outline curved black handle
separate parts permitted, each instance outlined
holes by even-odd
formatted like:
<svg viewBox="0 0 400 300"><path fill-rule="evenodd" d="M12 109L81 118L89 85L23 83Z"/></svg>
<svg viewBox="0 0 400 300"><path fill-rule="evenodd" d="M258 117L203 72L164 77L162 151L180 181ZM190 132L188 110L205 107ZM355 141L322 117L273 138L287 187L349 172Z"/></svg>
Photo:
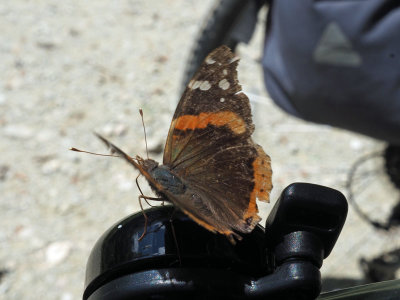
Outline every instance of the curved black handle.
<svg viewBox="0 0 400 300"><path fill-rule="evenodd" d="M294 183L285 188L270 214L266 222L266 239L269 244L276 244L286 236L298 232L305 232L313 234L319 239L323 246L322 258L326 258L331 252L340 234L346 219L348 208L347 201L343 194L334 189L319 185L307 183Z"/></svg>
<svg viewBox="0 0 400 300"><path fill-rule="evenodd" d="M251 287L245 290L250 299L266 296L275 296L281 299L315 299L321 291L321 277L319 269L322 265L322 261L330 254L337 240L346 219L348 206L345 197L339 191L319 185L304 183L294 183L287 187L282 193L266 221L266 245L271 253L271 262L275 269L272 274L254 281Z"/></svg>

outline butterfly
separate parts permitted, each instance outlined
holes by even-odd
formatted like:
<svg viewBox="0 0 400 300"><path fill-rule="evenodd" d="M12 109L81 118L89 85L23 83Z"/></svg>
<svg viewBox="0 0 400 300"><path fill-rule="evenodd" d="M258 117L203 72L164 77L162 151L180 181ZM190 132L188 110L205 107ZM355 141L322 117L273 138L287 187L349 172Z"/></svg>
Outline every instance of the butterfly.
<svg viewBox="0 0 400 300"><path fill-rule="evenodd" d="M259 145L255 144L251 137L254 130L249 99L242 91L237 76L238 60L227 46L221 46L213 51L207 56L197 72L187 86L178 104L171 123L165 146L162 165L151 159L144 159L138 156L133 158L103 137L98 136L113 152L135 167L147 180L152 188L158 196L170 202L201 226L212 232L225 235L233 244L242 238L241 234L250 233L261 219L259 215L256 200L268 202L272 185L271 178L272 174L270 158Z"/></svg>

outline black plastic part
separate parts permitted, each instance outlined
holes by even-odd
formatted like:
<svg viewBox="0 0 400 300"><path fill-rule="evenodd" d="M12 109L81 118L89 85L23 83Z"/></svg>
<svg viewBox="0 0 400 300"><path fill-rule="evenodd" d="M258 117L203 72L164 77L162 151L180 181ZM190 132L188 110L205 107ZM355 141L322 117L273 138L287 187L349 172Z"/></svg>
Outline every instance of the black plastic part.
<svg viewBox="0 0 400 300"><path fill-rule="evenodd" d="M343 194L336 190L326 187L318 185L306 183L293 183L284 190L270 214L266 222L266 237L269 245L276 245L282 242L287 243L296 251L300 252L303 251L307 252L312 249L315 239L319 239L323 246L322 249L323 253L313 250L314 254L310 253L306 256L312 256L326 258L331 252L343 227L347 215L348 207L347 201ZM311 245L305 245L305 240L300 235L295 239L294 232L307 232L307 239ZM305 247L296 250L295 245L296 240L302 243ZM313 239L312 235L316 236Z"/></svg>
<svg viewBox="0 0 400 300"><path fill-rule="evenodd" d="M266 261L267 256L264 241L264 229L258 225L251 234L245 235L240 243L232 245L225 236L209 232L195 223L185 215L171 206L159 206L145 211L148 218L147 233L141 241L138 240L144 231L144 217L141 211L118 222L113 226L98 240L91 253L88 261L86 270L85 291L83 299L109 299L107 298L94 298L89 296L101 286L122 276L139 273L145 270L169 269L171 274L173 268L188 268L194 270L198 268L210 268L209 272L214 268L242 274L261 276L271 272ZM115 296L122 290L114 290ZM177 240L175 242L173 229ZM177 250L178 245L180 257ZM168 279L165 284L168 285Z"/></svg>
<svg viewBox="0 0 400 300"><path fill-rule="evenodd" d="M287 299L306 300L315 299L319 294L321 290L321 275L319 269L311 263L306 261L288 261L279 266L273 274L258 279L245 286L245 291L246 299L267 299L266 297L270 297L269 299Z"/></svg>
<svg viewBox="0 0 400 300"><path fill-rule="evenodd" d="M160 206L145 211L148 218L147 234L139 241L144 229L144 218L141 212L128 217L112 226L99 240L94 247L87 264L84 300L126 299L194 299L264 299L268 297L275 299L314 299L319 295L321 288L321 278L319 268L322 263L322 259L330 253L343 225L347 210L347 205L343 195L334 190L311 184L295 183L285 189L267 221L267 235L260 225L250 234L244 236L242 241L233 246L225 236L211 233L198 225L182 213L169 206ZM296 210L300 215L294 217ZM330 212L328 221L326 214Z"/></svg>
<svg viewBox="0 0 400 300"><path fill-rule="evenodd" d="M306 231L296 231L291 233L290 233L283 236L281 241L275 245L275 260L278 265L290 258L296 257L308 260L312 263L319 268L322 266L323 257L324 253L324 246L320 238L314 234Z"/></svg>
<svg viewBox="0 0 400 300"><path fill-rule="evenodd" d="M115 300L130 299L208 299L209 296L225 299L235 299L243 297L243 284L245 277L227 270L199 268L194 269L180 268L169 268L165 269L149 270L123 276L112 281L106 284L94 292L89 299L111 299ZM107 298L110 294L113 298Z"/></svg>
<svg viewBox="0 0 400 300"><path fill-rule="evenodd" d="M273 299L313 299L318 296L321 288L321 281L319 269L310 263L304 262L288 262L278 268L274 274L257 279L227 270L208 268L172 268L144 271L126 275L108 282L95 291L88 299L92 300L109 299L117 300L128 299L190 299L226 299L263 299L267 296Z"/></svg>

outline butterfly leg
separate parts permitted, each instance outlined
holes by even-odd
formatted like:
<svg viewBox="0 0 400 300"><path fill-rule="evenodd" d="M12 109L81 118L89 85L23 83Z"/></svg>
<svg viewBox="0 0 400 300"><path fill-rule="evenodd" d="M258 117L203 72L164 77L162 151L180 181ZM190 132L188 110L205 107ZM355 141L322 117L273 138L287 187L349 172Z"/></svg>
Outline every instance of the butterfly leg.
<svg viewBox="0 0 400 300"><path fill-rule="evenodd" d="M177 252L178 259L179 261L179 265L182 266L182 262L181 257L179 246L177 240L174 224L173 226L173 217L176 211L176 209L175 207L171 215L170 216L169 222L170 222L172 233L174 240L175 245Z"/></svg>
<svg viewBox="0 0 400 300"><path fill-rule="evenodd" d="M155 200L159 201L163 200L163 198L159 198L144 196L143 194L138 196L139 202L140 207L143 215L145 219L145 221L144 230L142 234L138 240L139 241L141 241L144 237L147 231L148 218L143 207L141 200L143 199L149 204L147 201L148 200Z"/></svg>
<svg viewBox="0 0 400 300"><path fill-rule="evenodd" d="M151 206L147 200L156 200L160 201L160 200L164 201L163 198L149 197L144 195L139 185L138 180L138 179L141 174L139 172L139 174L136 178L136 184L141 194L138 198L140 207L145 220L144 230L142 234L139 238L138 241L141 241L144 237L147 231L147 228L148 218L143 208L142 204L141 199L144 199L149 206Z"/></svg>
<svg viewBox="0 0 400 300"><path fill-rule="evenodd" d="M138 241L141 241L144 237L147 231L147 228L148 218L143 208L141 200L143 196L144 197L143 195L139 195L139 197L138 198L140 207L145 220L144 230L142 234L139 238Z"/></svg>
<svg viewBox="0 0 400 300"><path fill-rule="evenodd" d="M151 207L154 207L146 200L162 201L162 205L164 205L164 203L165 199L160 197L152 197L144 196L143 192L142 191L138 182L138 179L141 175L141 173L135 178L136 184L142 196L143 196L142 199L144 199L147 204Z"/></svg>

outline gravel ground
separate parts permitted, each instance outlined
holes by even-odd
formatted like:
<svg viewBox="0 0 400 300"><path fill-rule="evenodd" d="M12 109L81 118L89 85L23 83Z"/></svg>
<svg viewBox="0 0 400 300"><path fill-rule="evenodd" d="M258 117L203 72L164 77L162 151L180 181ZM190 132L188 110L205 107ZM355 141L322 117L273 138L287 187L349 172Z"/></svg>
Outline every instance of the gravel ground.
<svg viewBox="0 0 400 300"><path fill-rule="evenodd" d="M86 260L94 243L103 232L118 220L138 210L137 191L134 181L137 172L119 160L86 155L68 151L71 146L104 153L104 146L93 136L92 131L100 132L131 154L144 154L145 149L138 107L144 110L149 146L153 157L159 160L171 118L179 97L178 90L185 62L196 33L213 1L175 0L150 1L138 0L104 1L57 1L43 0L29 1L16 0L0 2L0 26L2 30L0 41L0 152L1 223L0 242L0 299L78 299L82 296ZM264 219L283 188L293 182L301 181L327 185L345 193L345 180L352 163L361 155L382 148L382 144L365 137L329 127L310 124L293 118L281 112L268 97L263 86L261 70L258 61L261 51L260 32L250 46L240 48L239 77L244 89L251 97L256 127L254 139L270 154L274 170L272 204L260 206ZM334 250L322 268L323 277L361 279L361 272L356 261L361 257L371 257L400 246L399 232L380 233L362 222L351 209L344 230ZM389 205L393 195L389 185L383 182L361 204L373 211ZM382 175L373 180L378 183L385 180Z"/></svg>

